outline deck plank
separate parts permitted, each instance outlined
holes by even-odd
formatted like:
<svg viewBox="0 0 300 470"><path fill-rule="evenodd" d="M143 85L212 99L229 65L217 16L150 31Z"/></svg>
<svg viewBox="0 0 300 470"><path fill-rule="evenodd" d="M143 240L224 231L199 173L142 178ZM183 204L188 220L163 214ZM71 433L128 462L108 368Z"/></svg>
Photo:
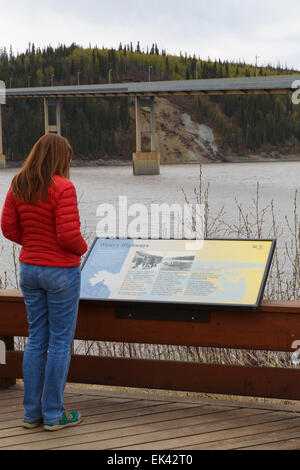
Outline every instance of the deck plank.
<svg viewBox="0 0 300 470"><path fill-rule="evenodd" d="M263 414L255 415L243 418L229 419L225 419L221 421L196 427L191 427L189 431L184 433L182 428L176 432L168 432L164 438L158 439L156 443L149 435L148 443L144 434L145 442L133 442L129 445L124 445L126 441L119 442L118 448L121 450L150 450L155 449L159 450L174 449L205 449L216 444L216 448L221 448L223 440L232 435L237 436L245 434L257 433L263 428L269 426L272 428L280 427L279 423L284 422L283 427L287 428L291 418L286 418L286 414L268 412ZM156 438L161 436L155 435ZM298 418L300 423L300 417Z"/></svg>
<svg viewBox="0 0 300 470"><path fill-rule="evenodd" d="M261 444L253 446L241 448L241 450L300 450L300 438L294 438L286 440L284 435L284 440L278 441L274 441L269 443Z"/></svg>
<svg viewBox="0 0 300 470"><path fill-rule="evenodd" d="M234 400L220 400L180 397L163 395L116 391L66 389L65 404L67 409L77 409L83 413L83 422L78 426L65 429L55 433L45 432L42 427L31 430L24 430L20 425L23 414L22 402L23 398L22 385L9 391L0 392L0 450L37 450L41 449L78 450L96 450L107 449L116 450L213 449L300 449L300 417L299 408L277 404L273 405L249 402Z"/></svg>
<svg viewBox="0 0 300 470"><path fill-rule="evenodd" d="M6 412L11 406L15 409L16 406L20 406L22 409L23 405L23 395L20 396L15 396L0 400L0 420L1 418L1 413ZM82 400L93 400L93 398L88 395L71 395L70 397L68 394L65 398L65 402L67 403L71 403L75 402L75 403ZM109 400L109 398L103 398L103 400ZM110 399L113 400L118 400L116 399Z"/></svg>
<svg viewBox="0 0 300 470"><path fill-rule="evenodd" d="M65 405L75 406L83 404L81 403L86 403L86 407L90 406L95 407L95 406L108 405L118 403L124 403L132 400L128 399L114 398L104 398L100 397L96 401L95 398L88 395L81 395L79 396L71 396L65 398ZM23 409L23 398L17 398L13 400L10 399L3 404L0 401L0 422L2 421L3 415L10 411L14 411L18 409Z"/></svg>
<svg viewBox="0 0 300 470"><path fill-rule="evenodd" d="M96 415L100 413L110 413L114 411L135 408L140 406L135 403L137 402L130 400L132 401L118 401L114 404L111 402L106 403L102 401L94 401L90 402L84 401L76 404L77 411L84 411L84 416L87 416L95 414ZM23 412L20 408L20 410L14 411L13 410L5 414L1 415L0 425L0 429L3 429L8 421L19 419L19 420L23 418ZM149 406L152 404L159 405L159 402L153 402L149 401L145 406Z"/></svg>
<svg viewBox="0 0 300 470"><path fill-rule="evenodd" d="M155 404L153 407L152 402L140 403L136 402L136 406L129 410L98 414L94 414L90 416L84 416L84 420L82 426L76 429L83 433L83 427L89 424L106 423L105 429L114 429L134 425L151 423L160 421L169 420L192 416L196 416L202 414L207 414L216 412L215 410L205 409L202 407L183 408L175 404ZM10 427L0 430L0 439L6 437L24 434L24 430L20 427L20 420L12 420L10 423ZM34 429L30 431L26 431L26 435L38 432L38 429Z"/></svg>
<svg viewBox="0 0 300 470"><path fill-rule="evenodd" d="M120 449L125 445L153 442L157 445L159 441L167 436L173 436L178 437L187 436L201 430L204 434L209 424L217 426L224 421L234 421L240 417L251 419L252 415L257 416L257 414L265 415L270 412L242 409L236 409L227 411L218 411L215 413L204 414L186 419L182 418L174 420L155 423L152 422L146 425L131 426L123 428L119 428L111 430L102 425L90 426L88 425L75 428L71 428L60 431L60 437L53 433L49 436L42 436L44 442L21 443L23 449L32 449L32 444L37 449L46 449L67 448L79 445L81 446L85 444L93 449L112 449L117 445ZM0 449L6 446L12 446L11 449L16 450L21 448L13 442L4 439L0 445Z"/></svg>
<svg viewBox="0 0 300 470"><path fill-rule="evenodd" d="M265 444L275 443L278 441L286 440L294 438L300 438L300 420L298 419L293 420L289 419L284 421L269 424L268 426L265 422L262 426L253 426L253 429L249 430L245 436L227 439L226 433L222 435L222 441L217 441L196 446L195 449L200 450L225 450L240 449L246 446L267 443Z"/></svg>
<svg viewBox="0 0 300 470"><path fill-rule="evenodd" d="M137 417L134 409L132 411L133 416L130 418L103 422L101 418L92 416L91 419L85 418L81 426L75 428L71 428L60 431L59 436L55 433L47 433L36 430L18 432L22 440L22 444L40 441L49 441L51 438L51 445L56 443L61 444L62 437L70 438L87 434L101 433L103 436L110 432L116 436L132 434L142 432L147 424L147 430L153 429L153 430L176 427L180 424L185 425L198 421L199 419L208 415L213 415L221 412L207 407L195 407L187 409L176 409L173 411L168 411L164 412L155 410L145 416ZM14 444L14 438L11 440L4 437L0 440L0 448L3 446ZM34 448L49 448L49 442L43 442ZM36 433L39 432L39 435L31 435ZM92 436L88 436L89 440ZM170 404L167 406L170 408Z"/></svg>

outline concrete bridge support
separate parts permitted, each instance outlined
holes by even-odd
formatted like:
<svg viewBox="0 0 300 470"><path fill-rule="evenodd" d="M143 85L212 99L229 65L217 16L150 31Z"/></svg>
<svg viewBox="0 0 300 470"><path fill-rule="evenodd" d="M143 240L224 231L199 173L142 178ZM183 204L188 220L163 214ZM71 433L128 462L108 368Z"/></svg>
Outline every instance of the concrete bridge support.
<svg viewBox="0 0 300 470"><path fill-rule="evenodd" d="M156 175L160 174L160 156L157 150L157 143L155 129L155 104L154 97L142 98L137 95L135 99L136 115L136 153L133 154L133 171L134 175ZM150 124L151 146L151 152L142 152L142 142L141 109L143 107L150 108Z"/></svg>
<svg viewBox="0 0 300 470"><path fill-rule="evenodd" d="M2 106L0 103L0 169L4 169L6 165L6 160L5 156L3 152L3 143L2 126Z"/></svg>
<svg viewBox="0 0 300 470"><path fill-rule="evenodd" d="M56 98L45 98L44 101L44 112L45 130L45 134L50 133L56 133L61 136L61 123L60 104L60 100ZM51 122L51 118L50 111L54 106L55 108L55 123Z"/></svg>

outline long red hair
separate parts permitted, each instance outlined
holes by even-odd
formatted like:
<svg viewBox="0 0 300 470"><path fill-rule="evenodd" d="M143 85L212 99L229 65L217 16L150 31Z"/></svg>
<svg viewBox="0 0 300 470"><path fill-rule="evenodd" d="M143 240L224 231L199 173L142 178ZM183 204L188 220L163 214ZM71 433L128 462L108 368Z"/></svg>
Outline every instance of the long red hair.
<svg viewBox="0 0 300 470"><path fill-rule="evenodd" d="M73 151L69 141L65 138L56 134L50 133L41 137L35 144L19 172L14 177L11 184L11 189L16 199L21 199L30 204L35 204L39 195L43 201L47 201L48 189L52 182L54 182L53 177L55 174L69 179L70 171L70 162L73 156Z"/></svg>

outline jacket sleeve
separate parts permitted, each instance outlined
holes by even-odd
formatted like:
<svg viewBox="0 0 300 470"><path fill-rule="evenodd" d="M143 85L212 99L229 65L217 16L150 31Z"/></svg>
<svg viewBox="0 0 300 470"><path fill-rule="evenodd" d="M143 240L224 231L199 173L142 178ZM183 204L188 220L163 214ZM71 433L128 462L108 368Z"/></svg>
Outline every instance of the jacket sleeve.
<svg viewBox="0 0 300 470"><path fill-rule="evenodd" d="M81 234L80 227L80 221L78 207L76 190L73 184L71 184L63 190L58 199L55 211L55 219L57 239L59 244L66 250L81 256L87 251L87 245Z"/></svg>
<svg viewBox="0 0 300 470"><path fill-rule="evenodd" d="M1 217L1 229L4 236L5 237L15 243L22 245L22 230L19 215L17 211L14 197L10 188L7 194L4 204Z"/></svg>

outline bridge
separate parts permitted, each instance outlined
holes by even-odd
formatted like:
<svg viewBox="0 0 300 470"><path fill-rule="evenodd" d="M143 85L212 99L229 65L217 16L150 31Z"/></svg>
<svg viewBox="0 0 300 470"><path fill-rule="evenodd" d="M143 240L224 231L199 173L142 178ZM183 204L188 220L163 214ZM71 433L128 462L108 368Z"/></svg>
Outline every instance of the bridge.
<svg viewBox="0 0 300 470"><path fill-rule="evenodd" d="M160 174L160 159L155 130L155 97L184 95L191 96L229 95L292 94L300 85L300 74L287 75L239 78L211 79L149 82L67 86L34 87L11 89L6 89L6 99L21 98L44 99L44 113L45 133L54 132L61 134L60 104L62 99L77 97L111 97L130 96L135 98L136 128L136 151L133 155L133 171L135 175L144 174ZM142 152L142 140L141 111L143 107L150 108L150 122L151 152ZM0 167L5 168L5 157L3 149L2 134L1 104L0 107ZM49 111L50 107L55 107L55 122L50 123Z"/></svg>

